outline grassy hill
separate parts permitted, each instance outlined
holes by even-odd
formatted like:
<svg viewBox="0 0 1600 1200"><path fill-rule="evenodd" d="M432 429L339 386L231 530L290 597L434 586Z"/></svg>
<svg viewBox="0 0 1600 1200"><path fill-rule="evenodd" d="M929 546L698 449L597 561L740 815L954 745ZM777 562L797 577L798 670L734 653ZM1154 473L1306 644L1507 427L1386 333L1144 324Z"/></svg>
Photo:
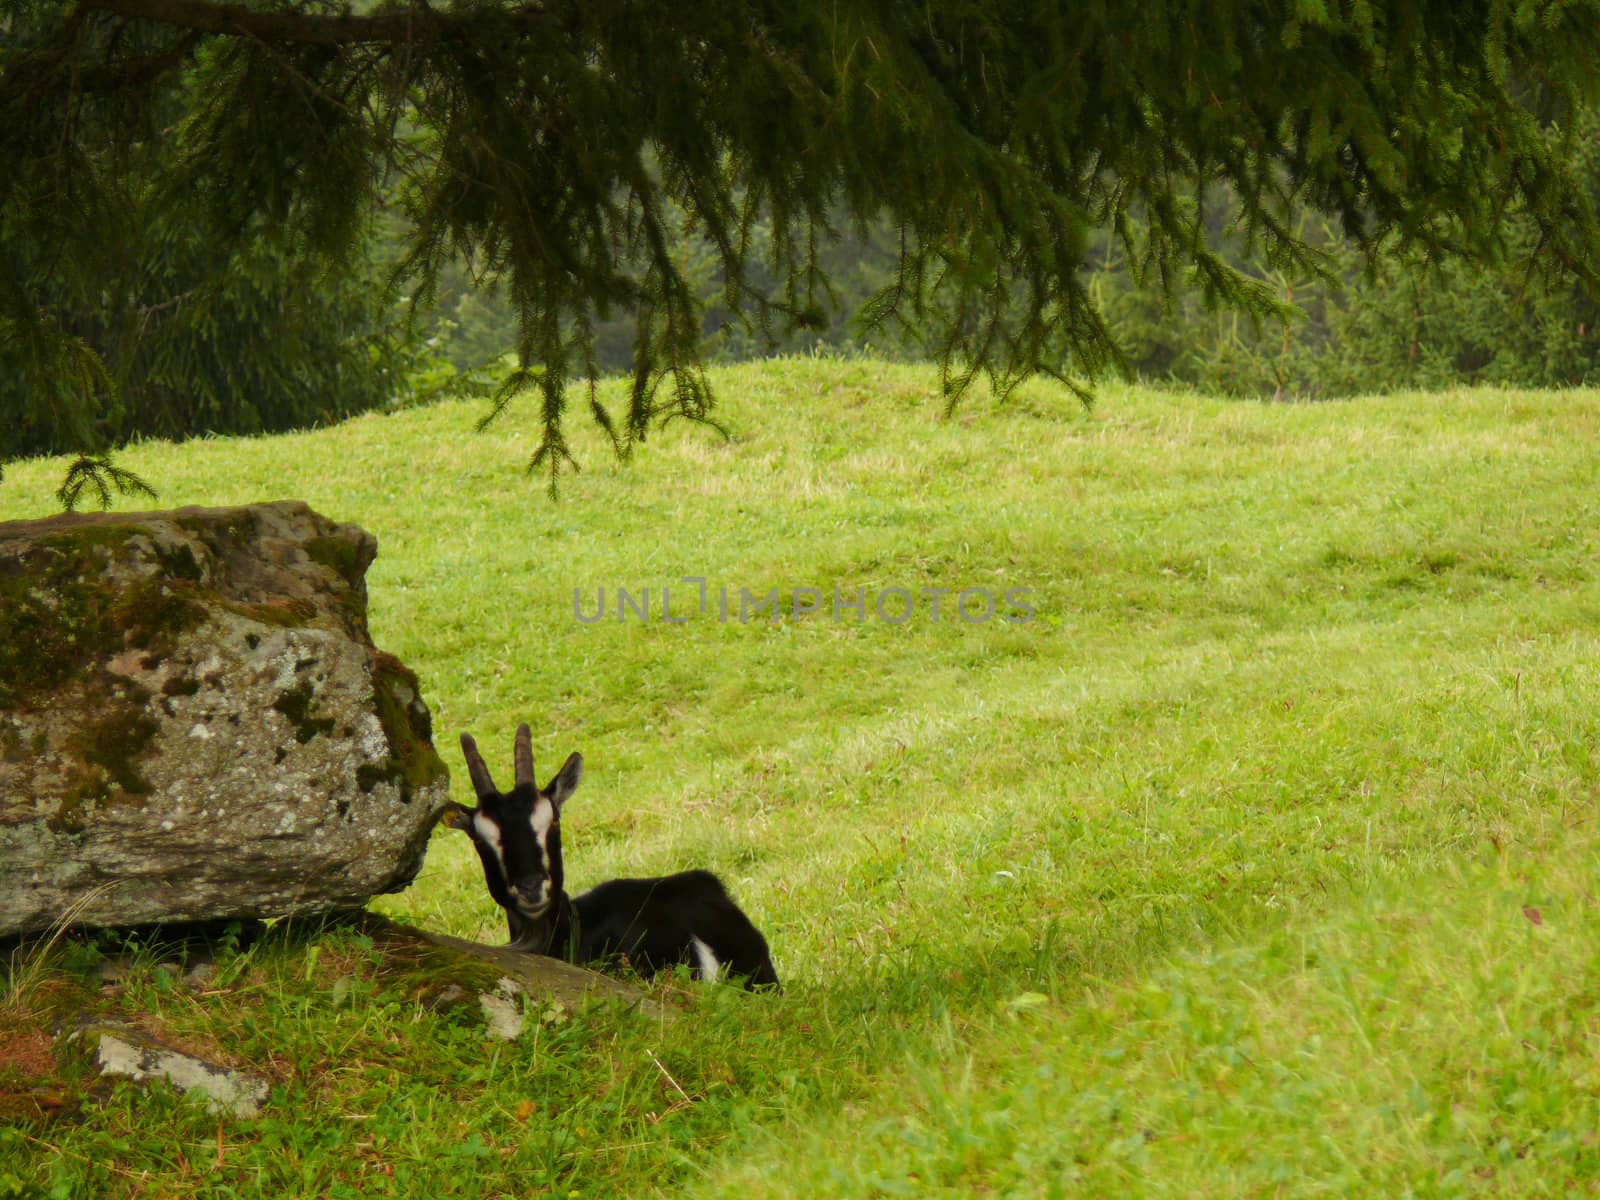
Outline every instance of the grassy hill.
<svg viewBox="0 0 1600 1200"><path fill-rule="evenodd" d="M624 466L587 432L575 440L585 468L552 504L521 468L532 443L514 420L479 437L480 405L446 404L289 437L137 446L124 457L175 505L295 497L377 533L381 554L369 575L374 639L418 670L461 796L460 729L506 760L515 723L531 722L541 777L581 749L587 774L563 821L569 886L699 864L718 870L767 935L788 992L774 999L680 985L690 1014L666 1025L621 1013L549 1014L519 1043L489 1047L479 1018L432 1012L358 935L260 943L200 995L175 990L154 966L128 983L123 1003L276 1079L270 1116L224 1126L181 1096L118 1087L66 1120L0 1129L0 1195L61 1195L566 1196L1568 1194L1600 1179L1600 917L1594 902L1600 718L1600 395L1481 391L1275 407L1108 387L1093 414L1045 385L942 419L931 372L870 363L789 360L717 373L729 438L675 425ZM417 885L377 907L434 929L490 941L504 936L465 837L439 833ZM8 466L0 516L47 513L60 463ZM617 589L652 607L617 619ZM782 613L749 611L776 588Z"/></svg>

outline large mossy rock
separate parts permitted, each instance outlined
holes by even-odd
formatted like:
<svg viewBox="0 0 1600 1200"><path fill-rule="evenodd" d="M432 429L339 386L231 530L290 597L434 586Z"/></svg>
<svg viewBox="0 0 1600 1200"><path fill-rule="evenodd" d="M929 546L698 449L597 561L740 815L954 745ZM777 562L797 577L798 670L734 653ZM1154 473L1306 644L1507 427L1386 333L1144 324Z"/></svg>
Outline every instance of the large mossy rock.
<svg viewBox="0 0 1600 1200"><path fill-rule="evenodd" d="M355 526L334 524L296 501L235 508L63 516L0 525L0 936L43 930L61 918L76 924L115 925L305 914L350 908L409 883L420 866L430 830L447 797L447 772L432 746L429 715L410 670L372 646L366 625L365 572L376 554L376 540Z"/></svg>

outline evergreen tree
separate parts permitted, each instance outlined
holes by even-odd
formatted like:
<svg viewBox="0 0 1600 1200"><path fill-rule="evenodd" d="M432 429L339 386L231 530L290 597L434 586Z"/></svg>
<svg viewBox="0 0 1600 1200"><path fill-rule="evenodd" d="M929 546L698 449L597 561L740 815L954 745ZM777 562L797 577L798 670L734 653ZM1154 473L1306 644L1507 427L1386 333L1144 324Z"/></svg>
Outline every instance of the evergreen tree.
<svg viewBox="0 0 1600 1200"><path fill-rule="evenodd" d="M10 0L0 21L0 350L27 375L30 417L83 427L106 403L107 372L53 303L118 252L122 195L143 188L221 248L269 237L334 262L355 254L375 198L398 185L410 226L403 265L421 302L453 261L497 281L519 313L519 361L494 410L523 388L537 392L543 436L533 462L555 475L569 459L562 431L570 384L596 371L595 327L617 310L636 311L631 402L621 421L590 405L624 451L664 413L703 418L712 399L698 366L704 318L673 213L714 250L724 307L762 328L815 325L829 293L823 250L833 221L888 219L899 240L896 272L870 308L877 321L935 322L950 402L982 371L1002 388L1037 370L1080 384L1119 360L1116 342L1092 296L1088 257L1096 230L1111 230L1141 285L1193 281L1208 299L1263 314L1281 310L1272 287L1232 269L1218 252L1208 199L1222 185L1239 203L1239 226L1274 270L1315 276L1328 265L1294 223L1301 206L1323 215L1366 254L1390 244L1436 256L1499 257L1508 206L1525 213L1547 269L1594 281L1594 207L1549 130L1592 88L1600 42L1600 2L1238 0L1021 6L972 0L696 3L626 0L396 0L353 8L336 0ZM184 97L182 120L167 126L159 116L174 87Z"/></svg>

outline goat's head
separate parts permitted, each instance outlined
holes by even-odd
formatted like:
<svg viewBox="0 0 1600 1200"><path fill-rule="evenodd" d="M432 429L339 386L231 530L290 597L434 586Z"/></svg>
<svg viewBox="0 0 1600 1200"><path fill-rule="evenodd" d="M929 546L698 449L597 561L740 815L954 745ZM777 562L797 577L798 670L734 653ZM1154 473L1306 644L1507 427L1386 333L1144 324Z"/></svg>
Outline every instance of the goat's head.
<svg viewBox="0 0 1600 1200"><path fill-rule="evenodd" d="M530 727L524 723L517 730L514 747L515 781L511 792L499 792L470 735L461 734L462 751L479 804L476 810L452 803L443 818L448 826L468 832L481 860L489 890L498 905L534 922L545 916L563 889L559 818L561 807L577 786L582 772L582 756L572 753L556 776L541 790L535 783Z"/></svg>

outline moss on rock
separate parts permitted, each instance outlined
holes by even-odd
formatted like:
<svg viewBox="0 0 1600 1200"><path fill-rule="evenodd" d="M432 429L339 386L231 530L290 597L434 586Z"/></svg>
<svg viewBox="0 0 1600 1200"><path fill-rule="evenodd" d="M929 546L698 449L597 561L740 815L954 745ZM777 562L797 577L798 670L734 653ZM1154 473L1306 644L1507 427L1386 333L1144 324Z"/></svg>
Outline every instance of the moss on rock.
<svg viewBox="0 0 1600 1200"><path fill-rule="evenodd" d="M223 606L229 611L253 621L279 628L302 628L312 624L317 614L316 604L306 598L287 598L279 600L251 603L224 602Z"/></svg>
<svg viewBox="0 0 1600 1200"><path fill-rule="evenodd" d="M81 831L96 806L115 803L142 805L154 789L141 768L141 759L160 728L145 706L150 697L141 689L132 689L99 719L76 730L67 747L85 766L77 784L61 801L46 825L54 832L73 833Z"/></svg>
<svg viewBox="0 0 1600 1200"><path fill-rule="evenodd" d="M417 789L448 780L448 770L431 743L431 716L420 698L420 686L416 674L391 655L372 648L369 654L377 711L390 748L390 760L381 767L369 768L365 780L360 781L364 792L381 780L393 782L399 786L402 801L408 803Z"/></svg>
<svg viewBox="0 0 1600 1200"><path fill-rule="evenodd" d="M315 717L311 711L315 697L313 685L308 681L303 681L295 687L281 694L272 707L287 718L295 730L296 740L303 745L319 735L329 733L335 725L334 718Z"/></svg>
<svg viewBox="0 0 1600 1200"><path fill-rule="evenodd" d="M15 707L52 692L76 678L91 680L102 662L126 646L157 650L205 618L205 610L187 582L157 575L125 582L109 572L115 556L124 551L137 529L123 526L89 525L40 538L20 554L0 561L0 707Z"/></svg>
<svg viewBox="0 0 1600 1200"><path fill-rule="evenodd" d="M203 594L194 584L154 577L121 591L110 605L111 628L125 646L156 652L157 657L169 650L179 635L197 626L207 618L207 610L202 600Z"/></svg>
<svg viewBox="0 0 1600 1200"><path fill-rule="evenodd" d="M14 832L0 875L30 881L24 888L0 888L0 933L41 929L79 899L93 899L83 919L96 923L290 914L354 906L415 876L449 778L431 743L431 723L413 672L373 648L366 629L364 573L377 543L362 530L329 522L295 501L235 510L82 515L0 524L0 822ZM214 816L226 811L229 826L212 853ZM286 719L261 718L271 708Z"/></svg>
<svg viewBox="0 0 1600 1200"><path fill-rule="evenodd" d="M205 573L191 546L182 542L169 547L157 546L155 552L165 572L170 577L195 582L201 581Z"/></svg>
<svg viewBox="0 0 1600 1200"><path fill-rule="evenodd" d="M116 639L95 560L94 545L62 546L56 538L35 547L0 571L0 706L11 707L36 694L52 691L85 671L115 648Z"/></svg>
<svg viewBox="0 0 1600 1200"><path fill-rule="evenodd" d="M353 589L363 589L366 569L370 564L365 548L359 540L345 536L321 536L309 540L305 545L305 551L311 560L332 570Z"/></svg>
<svg viewBox="0 0 1600 1200"><path fill-rule="evenodd" d="M160 727L144 708L149 696L141 691L134 691L103 720L80 731L76 746L85 761L101 767L112 782L130 797L148 795L153 787L140 771L138 760Z"/></svg>

